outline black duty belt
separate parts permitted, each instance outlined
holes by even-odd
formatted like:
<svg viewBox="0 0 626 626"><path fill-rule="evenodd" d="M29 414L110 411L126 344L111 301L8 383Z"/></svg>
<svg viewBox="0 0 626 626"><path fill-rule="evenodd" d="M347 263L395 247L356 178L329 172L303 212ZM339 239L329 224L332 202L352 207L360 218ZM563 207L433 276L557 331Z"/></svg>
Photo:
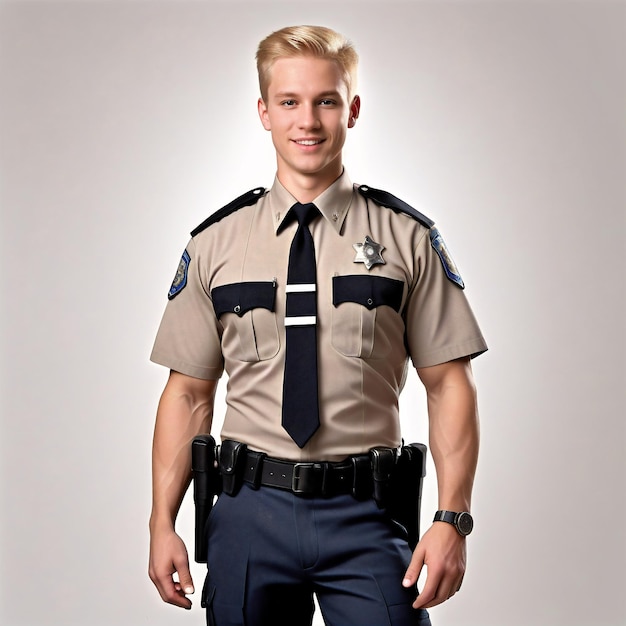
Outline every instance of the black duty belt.
<svg viewBox="0 0 626 626"><path fill-rule="evenodd" d="M330 497L342 494L350 494L368 497L372 495L372 469L369 455L356 455L338 463L326 462L292 462L268 457L262 453L247 450L243 467L243 480L256 489L263 485L290 491L295 494L302 495Z"/></svg>

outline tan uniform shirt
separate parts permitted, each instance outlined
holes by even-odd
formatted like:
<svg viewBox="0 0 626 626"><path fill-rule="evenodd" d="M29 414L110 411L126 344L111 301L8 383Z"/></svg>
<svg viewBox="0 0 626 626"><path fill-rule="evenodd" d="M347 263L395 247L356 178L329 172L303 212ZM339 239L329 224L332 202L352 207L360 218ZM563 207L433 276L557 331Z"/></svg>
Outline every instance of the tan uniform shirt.
<svg viewBox="0 0 626 626"><path fill-rule="evenodd" d="M398 397L404 383L409 356L416 367L432 366L465 356L475 356L487 348L462 289L446 276L443 263L431 244L429 229L410 216L382 207L363 197L345 173L314 201L322 215L310 224L317 259L317 322L320 428L301 451L280 424L285 346L285 288L290 245L297 226L295 221L278 230L295 199L277 180L258 202L235 211L193 237L186 248L188 267L185 286L168 302L150 359L178 372L202 379L218 379L225 368L228 375L227 406L221 439L235 439L271 456L295 460L340 460L349 455L365 452L375 446L397 446L401 443ZM364 244L366 237L383 247L380 257L385 261L371 266L355 261L357 254L354 244ZM212 298L213 289L227 285L238 285L228 291L236 299Z"/></svg>

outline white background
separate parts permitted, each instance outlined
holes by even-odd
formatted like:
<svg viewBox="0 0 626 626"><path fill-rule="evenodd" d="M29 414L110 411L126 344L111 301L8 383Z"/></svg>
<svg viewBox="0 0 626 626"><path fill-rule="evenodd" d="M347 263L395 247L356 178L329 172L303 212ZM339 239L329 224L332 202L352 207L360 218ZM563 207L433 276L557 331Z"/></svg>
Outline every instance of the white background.
<svg viewBox="0 0 626 626"><path fill-rule="evenodd" d="M254 57L257 41L273 30L296 22L333 26L354 40L361 55L362 117L347 139L346 160L352 180L390 190L435 219L461 271L491 350L473 363L480 394L483 441L474 504L476 531L469 540L469 570L461 594L432 613L435 626L625 625L624 278L626 139L626 5L619 2L467 2L451 2L3 2L0 6L0 171L2 292L1 585L0 621L4 626L204 624L197 591L191 614L162 604L147 575L151 434L157 399L168 373L147 361L168 289L189 231L210 213L252 187L271 184L275 165L270 139L257 121ZM422 394L414 378L402 396L406 440L427 440ZM434 472L431 465L423 508L425 524L436 508ZM191 506L185 501L179 531L192 546ZM195 585L201 588L203 570L195 565Z"/></svg>

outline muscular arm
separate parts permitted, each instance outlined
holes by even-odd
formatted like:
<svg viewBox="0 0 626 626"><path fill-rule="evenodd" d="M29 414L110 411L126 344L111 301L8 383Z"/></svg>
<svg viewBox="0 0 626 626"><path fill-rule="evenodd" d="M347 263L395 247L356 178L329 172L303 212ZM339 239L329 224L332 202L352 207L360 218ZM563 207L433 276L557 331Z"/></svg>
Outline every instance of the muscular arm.
<svg viewBox="0 0 626 626"><path fill-rule="evenodd" d="M197 434L210 432L213 413L214 394L217 382L197 379L172 371L160 400L157 412L153 443L152 466L153 500L150 522L150 553L149 574L164 601L188 609L192 606L185 594L193 592L193 584L189 570L188 556L184 544L174 529L175 520L182 500L191 480L191 441ZM178 573L179 582L175 581L172 575Z"/></svg>
<svg viewBox="0 0 626 626"><path fill-rule="evenodd" d="M469 511L479 445L479 428L475 388L469 359L460 359L432 367L419 369L418 373L427 391L430 436L429 441L437 473L439 508L454 511ZM444 522L435 522L424 535L416 547L403 584L407 586L415 584L423 566L427 567L427 577L423 590L413 606L417 608L427 608L442 603L456 593L460 587L465 570L466 556L465 538L461 537L452 525Z"/></svg>

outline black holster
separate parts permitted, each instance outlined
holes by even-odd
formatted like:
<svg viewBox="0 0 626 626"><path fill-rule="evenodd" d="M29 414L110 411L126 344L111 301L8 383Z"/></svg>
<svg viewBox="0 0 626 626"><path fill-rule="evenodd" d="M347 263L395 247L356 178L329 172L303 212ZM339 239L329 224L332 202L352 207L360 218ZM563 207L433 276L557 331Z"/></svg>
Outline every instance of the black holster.
<svg viewBox="0 0 626 626"><path fill-rule="evenodd" d="M392 475L388 481L388 487L384 501L384 505L392 520L405 529L409 546L414 549L420 537L420 516L422 485L426 470L427 447L420 443L413 443L402 447L400 453L397 457Z"/></svg>
<svg viewBox="0 0 626 626"><path fill-rule="evenodd" d="M216 466L217 445L212 435L199 435L194 438L192 444L192 469L194 485L193 489L195 509L195 562L202 563L207 563L208 541L207 521L215 498L221 491L221 482L218 468Z"/></svg>

